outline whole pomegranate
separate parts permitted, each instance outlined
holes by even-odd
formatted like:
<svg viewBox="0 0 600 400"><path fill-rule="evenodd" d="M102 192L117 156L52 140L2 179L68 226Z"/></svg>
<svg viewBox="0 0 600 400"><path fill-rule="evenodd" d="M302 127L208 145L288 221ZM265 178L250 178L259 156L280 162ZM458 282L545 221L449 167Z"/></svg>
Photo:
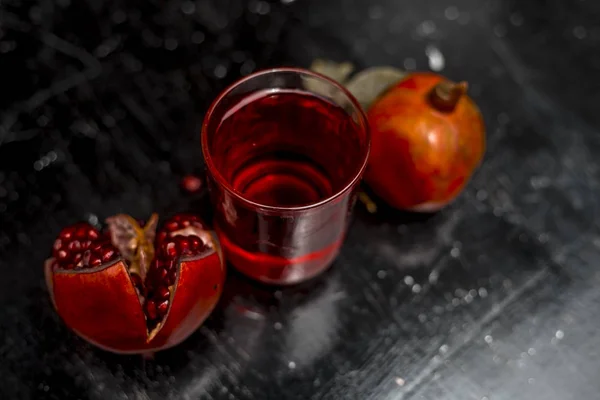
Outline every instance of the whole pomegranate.
<svg viewBox="0 0 600 400"><path fill-rule="evenodd" d="M51 298L58 313L67 325L83 338L103 349L118 353L150 353L176 345L189 336L207 317L216 305L222 291L225 273L224 261L216 241L197 216L183 214L177 215L168 220L156 234L158 217L154 213L147 223L141 223L127 215L117 215L107 219L106 229L101 231L86 223L79 223L63 229L54 243L52 256L45 264L45 274Z"/></svg>
<svg viewBox="0 0 600 400"><path fill-rule="evenodd" d="M388 90L369 108L367 113L372 135L371 153L365 176L367 182L380 197L395 208L412 211L431 212L438 210L450 202L460 193L481 161L485 150L485 131L484 122L478 107L466 94L467 83L455 83L437 74L424 72L410 74Z"/></svg>

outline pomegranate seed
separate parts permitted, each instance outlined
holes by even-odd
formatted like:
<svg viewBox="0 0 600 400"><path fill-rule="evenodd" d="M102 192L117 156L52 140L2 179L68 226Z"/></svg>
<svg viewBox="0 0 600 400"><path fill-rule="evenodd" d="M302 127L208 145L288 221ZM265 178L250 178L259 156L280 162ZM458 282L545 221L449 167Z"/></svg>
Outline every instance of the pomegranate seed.
<svg viewBox="0 0 600 400"><path fill-rule="evenodd" d="M62 242L60 238L58 239L56 239L53 246L53 249L57 251L62 247Z"/></svg>
<svg viewBox="0 0 600 400"><path fill-rule="evenodd" d="M94 257L95 258L90 258L89 265L89 266L94 267L96 267L102 264L102 263L101 259Z"/></svg>
<svg viewBox="0 0 600 400"><path fill-rule="evenodd" d="M89 229L85 226L82 226L78 227L75 233L75 237L76 237L80 239L85 239L87 236Z"/></svg>
<svg viewBox="0 0 600 400"><path fill-rule="evenodd" d="M182 236L178 236L174 238L176 240L177 252L180 254L189 254L189 241L184 237Z"/></svg>
<svg viewBox="0 0 600 400"><path fill-rule="evenodd" d="M196 176L192 175L187 175L182 179L181 184L182 188L186 191L190 193L194 193L199 191L201 189L202 185L202 179Z"/></svg>
<svg viewBox="0 0 600 400"><path fill-rule="evenodd" d="M179 229L179 223L175 221L171 221L173 222L170 222L165 225L165 229L169 231L174 231Z"/></svg>
<svg viewBox="0 0 600 400"><path fill-rule="evenodd" d="M98 239L99 235L96 229L92 228L90 230L89 228L87 235L88 239L93 240L94 240Z"/></svg>
<svg viewBox="0 0 600 400"><path fill-rule="evenodd" d="M157 308L158 313L160 317L164 317L166 314L168 309L169 301L170 300L165 300L159 304Z"/></svg>
<svg viewBox="0 0 600 400"><path fill-rule="evenodd" d="M169 289L163 286L157 290L157 298L164 300L169 298L170 294Z"/></svg>
<svg viewBox="0 0 600 400"><path fill-rule="evenodd" d="M103 262L107 262L111 260L115 255L117 253L113 250L111 249L107 249L102 256L102 260Z"/></svg>
<svg viewBox="0 0 600 400"><path fill-rule="evenodd" d="M141 290L143 287L143 283L141 277L137 274L134 273L130 274L130 277L134 286L139 289Z"/></svg>
<svg viewBox="0 0 600 400"><path fill-rule="evenodd" d="M166 269L167 271L171 271L174 270L177 264L178 263L174 260L170 260L166 267L167 267Z"/></svg>
<svg viewBox="0 0 600 400"><path fill-rule="evenodd" d="M176 243L173 241L168 241L165 247L165 252L168 258L169 257L176 257L178 254Z"/></svg>
<svg viewBox="0 0 600 400"><path fill-rule="evenodd" d="M175 283L176 275L176 270L174 269L170 271L169 271L167 275L167 281L169 286L173 285Z"/></svg>
<svg viewBox="0 0 600 400"><path fill-rule="evenodd" d="M189 238L190 244L190 248L193 250L198 250L200 247L202 243L202 242L198 236L192 235Z"/></svg>
<svg viewBox="0 0 600 400"><path fill-rule="evenodd" d="M67 248L68 250L72 252L76 252L80 250L82 246L81 247L81 243L77 240L75 240L73 241L68 243Z"/></svg>
<svg viewBox="0 0 600 400"><path fill-rule="evenodd" d="M167 276L167 270L163 267L161 267L161 268L156 271L158 271L156 276L157 280L163 282Z"/></svg>
<svg viewBox="0 0 600 400"><path fill-rule="evenodd" d="M57 253L56 258L61 261L66 260L67 260L68 256L68 254L67 252L63 250L59 250Z"/></svg>
<svg viewBox="0 0 600 400"><path fill-rule="evenodd" d="M146 314L150 320L155 320L157 317L156 303L152 300L147 300L145 306Z"/></svg>

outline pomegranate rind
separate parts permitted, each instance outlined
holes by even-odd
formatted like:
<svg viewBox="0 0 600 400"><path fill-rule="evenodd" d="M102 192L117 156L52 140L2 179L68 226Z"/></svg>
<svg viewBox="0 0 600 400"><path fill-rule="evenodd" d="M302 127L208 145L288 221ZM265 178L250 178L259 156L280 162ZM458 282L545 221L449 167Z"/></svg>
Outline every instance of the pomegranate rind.
<svg viewBox="0 0 600 400"><path fill-rule="evenodd" d="M124 261L118 259L115 263L95 268L76 270L57 270L51 273L51 284L49 288L56 310L65 323L80 336L98 346L113 352L140 352L145 351L147 336L147 330L145 316L136 291L132 283Z"/></svg>
<svg viewBox="0 0 600 400"><path fill-rule="evenodd" d="M413 73L383 94L371 107L367 113L372 135L371 152L365 176L366 181L376 194L392 207L419 212L434 212L451 202L460 194L481 162L485 151L485 128L483 119L477 106L469 96L463 94L452 113L445 113L435 110L428 101L428 93L445 78L434 73Z"/></svg>
<svg viewBox="0 0 600 400"><path fill-rule="evenodd" d="M224 261L220 253L212 249L208 249L205 253L188 258L183 258L178 265L178 271L175 283L171 293L171 304L163 322L150 339L148 345L155 351L175 346L185 339L198 329L214 309L222 293L225 276L225 266Z"/></svg>

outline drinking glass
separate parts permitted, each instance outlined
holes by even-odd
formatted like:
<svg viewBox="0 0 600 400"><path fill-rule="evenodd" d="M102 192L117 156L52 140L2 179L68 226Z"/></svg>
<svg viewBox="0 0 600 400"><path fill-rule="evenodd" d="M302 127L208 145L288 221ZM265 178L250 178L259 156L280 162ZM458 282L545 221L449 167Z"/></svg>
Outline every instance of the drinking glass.
<svg viewBox="0 0 600 400"><path fill-rule="evenodd" d="M215 213L214 224L227 260L241 272L264 283L285 285L301 282L316 276L330 266L338 253L346 233L356 195L356 190L366 166L370 144L370 138L366 118L356 99L343 87L322 75L298 68L278 68L257 72L238 81L223 91L209 108L202 126L202 149L207 169L208 186Z"/></svg>

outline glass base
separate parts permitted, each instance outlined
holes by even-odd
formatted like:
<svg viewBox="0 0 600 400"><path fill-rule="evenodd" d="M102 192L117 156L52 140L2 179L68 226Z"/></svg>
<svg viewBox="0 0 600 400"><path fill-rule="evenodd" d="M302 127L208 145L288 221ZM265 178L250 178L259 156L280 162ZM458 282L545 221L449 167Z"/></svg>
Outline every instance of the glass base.
<svg viewBox="0 0 600 400"><path fill-rule="evenodd" d="M303 282L315 277L329 268L339 253L343 240L341 239L324 248L311 253L293 258L289 258L258 252L252 252L241 248L235 244L217 227L216 228L225 258L231 265L246 276L266 284L275 285L291 285Z"/></svg>

